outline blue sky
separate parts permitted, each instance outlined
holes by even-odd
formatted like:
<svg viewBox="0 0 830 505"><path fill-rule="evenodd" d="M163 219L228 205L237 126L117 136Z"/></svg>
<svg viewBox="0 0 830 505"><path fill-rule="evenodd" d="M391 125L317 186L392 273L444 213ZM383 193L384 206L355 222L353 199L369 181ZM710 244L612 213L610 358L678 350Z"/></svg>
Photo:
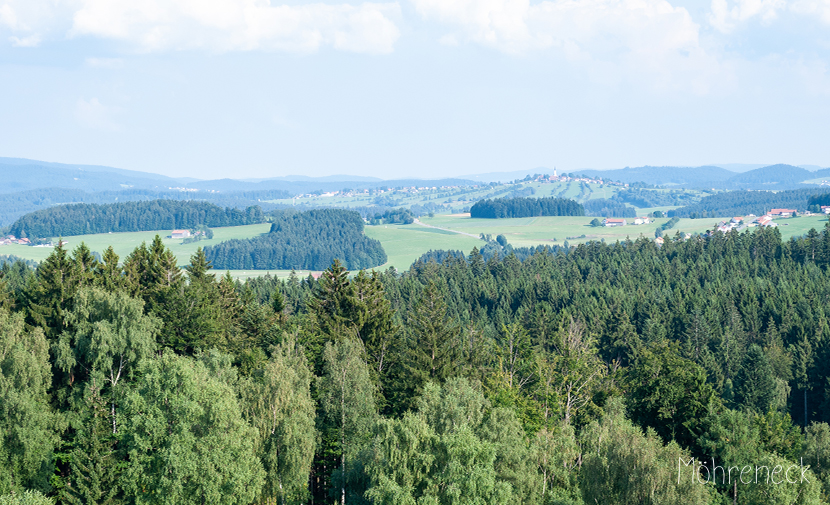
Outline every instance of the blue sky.
<svg viewBox="0 0 830 505"><path fill-rule="evenodd" d="M384 177L434 177L555 166L561 170L649 165L697 165L711 163L785 163L830 166L830 0L545 0L407 0L367 3L231 0L0 0L0 155L60 162L97 164L199 178L348 174Z"/></svg>

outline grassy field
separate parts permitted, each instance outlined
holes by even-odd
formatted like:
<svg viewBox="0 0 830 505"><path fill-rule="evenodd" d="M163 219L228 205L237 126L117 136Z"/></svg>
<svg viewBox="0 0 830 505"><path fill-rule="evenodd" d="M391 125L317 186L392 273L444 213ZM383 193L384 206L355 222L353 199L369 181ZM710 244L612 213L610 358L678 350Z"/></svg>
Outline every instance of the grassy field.
<svg viewBox="0 0 830 505"><path fill-rule="evenodd" d="M608 242L622 241L628 238L635 239L642 236L653 239L656 228L670 220L666 218L654 220L652 224L611 228L590 226L591 217L546 217L503 219L473 219L466 215L440 215L433 218L421 218L423 222L434 226L478 235L482 233L496 235L503 234L514 247L531 246L542 244L563 244L566 239L572 245L592 240L604 240ZM783 238L804 234L811 228L822 229L827 219L824 215L776 220ZM717 218L699 219L683 219L664 234L672 236L678 231L685 233L700 233L713 228L721 219Z"/></svg>
<svg viewBox="0 0 830 505"><path fill-rule="evenodd" d="M102 254L108 246L112 246L115 251L122 259L131 252L143 242L150 244L158 234L164 238L170 234L170 230L157 231L114 233L64 237L68 250L72 250L83 241L92 250ZM214 236L213 240L205 240L189 244L182 244L182 239L174 239L162 238L164 245L170 249L178 260L180 265L188 264L191 255L195 253L198 247L203 247L216 244L223 241L240 238L250 238L269 231L270 223L233 227L213 228ZM23 258L41 261L51 253L52 248L44 247L33 247L18 245L9 245L0 247L0 254L16 255Z"/></svg>
<svg viewBox="0 0 830 505"><path fill-rule="evenodd" d="M377 239L381 242L388 257L388 263L378 268L386 268L393 266L400 270L406 270L419 257L430 250L447 249L461 250L467 254L475 247L480 247L485 244L481 240L455 233L437 230L413 224L411 225L391 225L369 226L365 227L365 234L369 237Z"/></svg>
<svg viewBox="0 0 830 505"><path fill-rule="evenodd" d="M659 219L648 225L630 226L615 228L593 227L589 224L593 217L547 217L504 219L471 219L467 213L420 218L423 223L453 231L429 228L415 224L366 226L365 234L380 241L387 253L388 262L377 268L385 269L391 266L404 271L420 256L430 250L451 249L469 253L473 247L480 247L484 244L480 239L452 232L456 231L478 235L483 233L495 236L503 234L514 247L561 244L566 240L573 246L591 240L604 240L611 243L641 237L653 238L655 229L669 219ZM151 243L156 234L166 236L169 230L154 232L119 233L66 237L70 251L83 241L91 250L102 253L110 244L122 259L143 242ZM268 231L270 224L215 228L213 240L182 245L179 239L163 239L164 244L177 256L180 265L185 265L199 246L205 246L236 238L250 238ZM827 222L827 216L776 219L783 239L803 235L811 228L822 230ZM700 233L711 229L721 218L683 219L673 228L665 234L672 237L678 231L685 233ZM10 245L0 247L0 254L13 255L42 262L51 252L51 248ZM243 279L268 274L284 278L291 273L286 270L239 270L230 272L236 278ZM309 270L296 272L301 277L308 276Z"/></svg>

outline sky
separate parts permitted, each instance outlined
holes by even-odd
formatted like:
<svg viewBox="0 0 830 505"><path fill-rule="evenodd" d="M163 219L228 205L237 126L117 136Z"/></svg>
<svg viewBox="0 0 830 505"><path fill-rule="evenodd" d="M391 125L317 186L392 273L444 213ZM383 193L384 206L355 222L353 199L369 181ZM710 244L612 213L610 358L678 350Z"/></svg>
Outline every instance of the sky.
<svg viewBox="0 0 830 505"><path fill-rule="evenodd" d="M202 179L345 174L381 177L436 177L546 167L561 170L651 165L691 166L716 163L781 163L830 167L830 0L407 0L358 3L250 0L0 0L0 156L108 166Z"/></svg>

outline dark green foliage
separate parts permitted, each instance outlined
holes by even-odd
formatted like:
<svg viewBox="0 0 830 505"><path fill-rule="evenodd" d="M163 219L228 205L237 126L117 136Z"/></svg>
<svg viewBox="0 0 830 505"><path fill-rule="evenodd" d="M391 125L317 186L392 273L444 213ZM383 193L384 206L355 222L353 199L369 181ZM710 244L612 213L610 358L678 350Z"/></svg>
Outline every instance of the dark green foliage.
<svg viewBox="0 0 830 505"><path fill-rule="evenodd" d="M66 503L321 503L345 499L349 503L519 503L532 504L733 502L735 486L691 487L677 480L677 459L695 456L729 464L806 462L826 485L830 331L825 300L830 299L830 236L826 228L783 243L776 229L681 239L667 237L661 248L648 239L611 244L589 242L566 251L539 247L523 255L494 240L468 254L449 254L416 263L407 271L359 272L351 277L340 262L330 264L321 279L264 277L241 283L213 273L209 256L198 250L184 270L159 239L136 248L123 262L110 250L98 261L83 244L70 253L59 246L34 275L23 263L1 268L6 300L0 299L0 336L10 345L0 348L0 433L4 438L0 491L18 490L36 488ZM737 503L766 504L818 503L819 481L805 486L737 486Z"/></svg>
<svg viewBox="0 0 830 505"><path fill-rule="evenodd" d="M580 216L585 215L585 210L582 205L573 200L550 197L543 198L502 198L490 200L482 200L474 204L470 210L471 218L509 218L543 216Z"/></svg>
<svg viewBox="0 0 830 505"><path fill-rule="evenodd" d="M398 209L391 209L381 213L376 213L370 220L370 224L374 225L385 224L413 224L415 217L409 209L403 208Z"/></svg>
<svg viewBox="0 0 830 505"><path fill-rule="evenodd" d="M678 352L669 345L661 345L645 350L629 370L626 379L628 393L626 397L631 419L640 426L653 428L665 442L676 441L685 447L695 447L701 428L700 424L712 410L721 407L713 389L706 381L705 371L693 362L680 357Z"/></svg>
<svg viewBox="0 0 830 505"><path fill-rule="evenodd" d="M377 266L387 262L386 254L379 241L366 237L363 233L363 222L358 213L339 209L320 209L280 216L274 222L269 233L248 240L231 240L205 249L205 254L215 267L225 269L300 269L323 270L329 266L334 259L339 259L347 269L355 270Z"/></svg>
<svg viewBox="0 0 830 505"><path fill-rule="evenodd" d="M38 266L38 262L31 260L24 259L13 255L0 255L0 267L4 267L7 265L12 265L18 262L20 262L30 268L35 268Z"/></svg>
<svg viewBox="0 0 830 505"><path fill-rule="evenodd" d="M751 345L747 353L737 379L737 390L739 402L749 408L763 414L769 411L773 404L775 397L775 382L772 367L759 345Z"/></svg>
<svg viewBox="0 0 830 505"><path fill-rule="evenodd" d="M631 218L636 217L636 209L620 201L605 199L592 199L583 203L586 215L593 216L621 218Z"/></svg>
<svg viewBox="0 0 830 505"><path fill-rule="evenodd" d="M797 189L776 192L770 191L732 191L719 193L705 197L695 204L668 211L669 216L685 217L702 216L705 211L710 216L744 216L748 214L762 215L773 208L785 208L799 210L806 210L808 206L808 199L823 191L819 189Z"/></svg>
<svg viewBox="0 0 830 505"><path fill-rule="evenodd" d="M82 416L76 433L70 458L71 477L60 492L61 502L74 505L110 505L118 503L120 473L122 465L115 451L116 436L112 431L112 421L108 407L96 388L89 386L84 401L84 407L81 411Z"/></svg>
<svg viewBox="0 0 830 505"><path fill-rule="evenodd" d="M810 196L807 203L807 207L814 206L818 206L818 207L830 205L830 193L821 193L823 194L818 194Z"/></svg>
<svg viewBox="0 0 830 505"><path fill-rule="evenodd" d="M211 227L253 224L264 222L264 214L259 207L253 206L243 211L231 208L223 208L211 203L200 201L155 200L147 202L124 202L108 204L82 204L60 205L36 211L20 218L9 228L12 234L19 237L39 237L43 238L114 232L125 232L172 229L190 229L202 225Z"/></svg>
<svg viewBox="0 0 830 505"><path fill-rule="evenodd" d="M686 191L676 190L665 190L634 188L622 190L616 193L612 199L625 203L627 203L639 208L645 208L665 206L680 206L695 203L697 198L694 194ZM663 217L657 216L655 212L655 217Z"/></svg>

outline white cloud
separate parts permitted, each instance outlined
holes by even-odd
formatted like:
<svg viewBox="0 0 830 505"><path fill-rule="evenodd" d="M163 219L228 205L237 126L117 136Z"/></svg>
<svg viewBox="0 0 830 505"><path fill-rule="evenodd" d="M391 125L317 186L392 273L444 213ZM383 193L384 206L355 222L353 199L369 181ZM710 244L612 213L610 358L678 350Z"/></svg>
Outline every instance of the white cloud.
<svg viewBox="0 0 830 505"><path fill-rule="evenodd" d="M75 112L75 118L80 125L91 129L113 131L117 131L121 130L121 126L114 121L112 116L121 110L116 107L108 107L101 103L97 98L94 97L89 100L79 98L76 103Z"/></svg>
<svg viewBox="0 0 830 505"><path fill-rule="evenodd" d="M14 36L8 37L14 47L37 47L40 43L41 40L39 35L35 34L29 36L21 38Z"/></svg>
<svg viewBox="0 0 830 505"><path fill-rule="evenodd" d="M12 29L18 29L18 23L17 16L13 8L8 4L3 4L0 8L0 24L4 25Z"/></svg>
<svg viewBox="0 0 830 505"><path fill-rule="evenodd" d="M726 34L730 33L739 25L753 19L759 19L762 25L770 26L784 11L817 19L826 24L830 24L830 0L712 0L709 16L709 21L712 26L721 32Z"/></svg>
<svg viewBox="0 0 830 505"><path fill-rule="evenodd" d="M731 6L728 0L712 0L711 9L709 16L709 21L712 26L724 33L730 33L739 24L753 18L759 18L763 24L768 25L778 17L780 12L787 8L787 0L736 0Z"/></svg>
<svg viewBox="0 0 830 505"><path fill-rule="evenodd" d="M401 17L398 3L364 3L360 5L342 4L338 5L322 4L272 6L268 0L141 0L81 0L82 6L74 13L71 34L75 36L91 36L125 41L144 51L203 49L218 51L272 50L298 52L312 52L326 46L345 51L368 53L390 53L400 33L393 19Z"/></svg>
<svg viewBox="0 0 830 505"><path fill-rule="evenodd" d="M503 52L523 54L548 49L556 51L575 64L585 64L598 80L618 81L621 76L647 81L657 88L685 88L697 93L708 93L714 82L731 80L730 70L704 49L699 40L700 29L685 8L674 6L665 0L547 0L532 4L527 0L411 0L424 18L454 26L454 32L445 36L442 41L459 39L487 45Z"/></svg>
<svg viewBox="0 0 830 505"><path fill-rule="evenodd" d="M794 0L791 5L791 10L796 13L806 15L816 16L824 23L830 25L830 0Z"/></svg>
<svg viewBox="0 0 830 505"><path fill-rule="evenodd" d="M491 46L506 52L516 52L575 44L580 47L599 45L607 46L609 42L636 50L689 50L697 47L698 27L684 8L675 7L664 0L550 0L532 4L527 0L412 0L418 12L424 17L457 26L465 39Z"/></svg>
<svg viewBox="0 0 830 505"><path fill-rule="evenodd" d="M277 0L0 0L0 29L11 29L15 42L45 39L58 40L75 37L89 37L120 41L141 52L151 52L175 50L205 50L217 52L260 50L266 51L313 52L327 46L342 51L382 54L392 52L400 33L396 22L402 17L398 2L349 4L312 3L301 5L279 5Z"/></svg>

